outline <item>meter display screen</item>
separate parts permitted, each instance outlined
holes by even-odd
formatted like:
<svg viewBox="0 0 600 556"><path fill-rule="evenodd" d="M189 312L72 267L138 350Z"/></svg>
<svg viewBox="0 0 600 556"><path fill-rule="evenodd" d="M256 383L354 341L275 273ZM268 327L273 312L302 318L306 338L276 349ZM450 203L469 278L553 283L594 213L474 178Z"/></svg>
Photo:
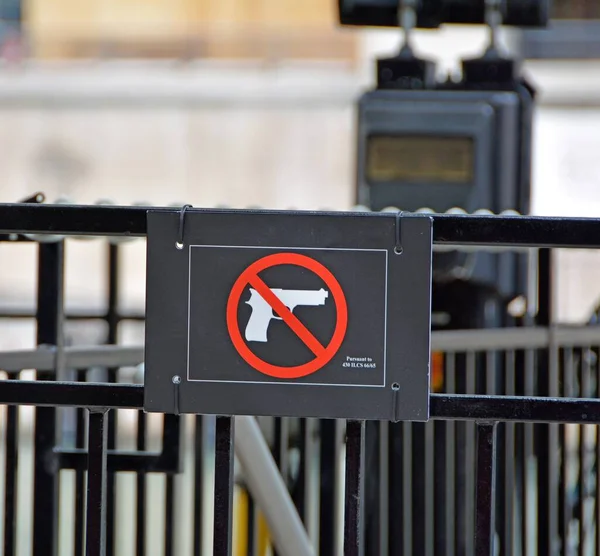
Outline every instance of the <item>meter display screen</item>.
<svg viewBox="0 0 600 556"><path fill-rule="evenodd" d="M367 149L366 176L369 181L420 182L445 182L466 185L472 183L474 171L474 138L464 136L452 137L413 135L375 135L368 138Z"/></svg>

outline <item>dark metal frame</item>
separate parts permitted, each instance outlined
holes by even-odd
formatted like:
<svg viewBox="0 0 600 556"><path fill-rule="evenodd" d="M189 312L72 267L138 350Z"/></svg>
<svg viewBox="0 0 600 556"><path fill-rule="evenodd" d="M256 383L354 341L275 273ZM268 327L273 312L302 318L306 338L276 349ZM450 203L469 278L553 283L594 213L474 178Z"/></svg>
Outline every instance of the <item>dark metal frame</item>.
<svg viewBox="0 0 600 556"><path fill-rule="evenodd" d="M179 471L179 417L166 415L162 455L144 453L143 385L116 384L116 369L109 373L109 383L59 382L53 372L39 372L36 381L6 380L0 384L0 405L36 405L36 460L34 522L34 556L55 553L56 525L48 516L56 516L56 469L76 468L80 486L83 482L83 470L88 469L87 490L86 554L98 556L112 553L112 520L106 521L115 472L127 469L138 471L138 507L145 507L144 473L155 471L167 472L167 511L165 528L169 539L173 536L173 475ZM556 423L600 423L600 399L561 397L550 384L542 396L431 394L431 420L475 422L477 431L474 548L475 556L493 555L496 472L497 423L522 422L541 424ZM493 216L433 215L434 243L440 244L550 248L559 247L600 248L600 219ZM28 241L26 234L121 236L144 236L146 232L146 207L53 206L21 203L0 205L0 241ZM365 554L364 523L365 422L349 421L346 428L346 464L344 554L351 556ZM39 244L38 344L62 345L63 241ZM217 416L216 426L214 555L231 555L234 424L233 417ZM56 450L54 432L57 407L79 407L80 425L84 425L81 410L88 412L87 451L78 427L77 450ZM114 453L114 425L111 433L111 410L122 408L140 409L137 454ZM7 488L5 508L5 556L14 555L15 491ZM322 470L333 473L335 426L326 420L322 432ZM334 478L330 476L323 488L321 499L321 526L331 523ZM15 438L17 412L8 409L7 458L16 463L17 453ZM275 456L280 468L285 467L282 449L289 441L287 428L277 427ZM329 556L334 545L334 530L322 528L319 553ZM551 324L550 305L546 298L538 318L540 326ZM540 266L543 276L549 276L549 249L541 249ZM138 514L137 551L144 555L143 527ZM540 554L550 554L549 542L543 541L545 523L540 523ZM555 440L553 428L540 430L549 441L540 447L547 450ZM201 492L195 492L195 524L201 517ZM203 446L202 417L197 416L196 443ZM550 466L538 476L542 488L552 478ZM540 297L549 298L550 281L540 281ZM107 319L114 324L119 320L115 306L107 312ZM196 473L202 473L202 449L196 452ZM390 491L403 497L401 483L392 482ZM195 555L200 553L201 541L197 532L194 544ZM303 495L294 496L303 517ZM82 551L83 529L75 534ZM172 554L172 543L166 539L165 554ZM114 331L109 334L111 344L118 340ZM306 429L301 429L301 442L306 440ZM396 218L394 214L381 214L381 218ZM78 496L78 505L83 510L83 497ZM392 445L394 452L408 447ZM13 466L7 466L7 480ZM413 545L413 554L422 548ZM116 304L113 290L110 302ZM399 510L390 508L390 516ZM544 361L550 375L549 361ZM115 252L110 260L115 264Z"/></svg>
<svg viewBox="0 0 600 556"><path fill-rule="evenodd" d="M600 219L524 216L433 214L433 244L518 247L591 248L600 248L600 242L593 239L600 236ZM0 205L0 233L5 241L13 234L16 241L21 234L46 234L72 236L145 237L147 211L157 207L140 207L88 205L41 205L17 203ZM232 209L189 209L200 212L237 212ZM392 213L377 213L381 218L396 218ZM293 211L259 211L272 213L283 212L294 215Z"/></svg>

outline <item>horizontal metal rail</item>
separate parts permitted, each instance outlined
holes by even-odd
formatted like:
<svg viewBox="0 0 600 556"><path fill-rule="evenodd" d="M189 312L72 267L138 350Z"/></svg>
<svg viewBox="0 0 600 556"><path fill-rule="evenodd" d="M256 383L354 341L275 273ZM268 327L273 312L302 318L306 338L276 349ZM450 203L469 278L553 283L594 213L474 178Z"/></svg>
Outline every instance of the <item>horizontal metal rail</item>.
<svg viewBox="0 0 600 556"><path fill-rule="evenodd" d="M107 450L107 461L108 471L113 472L124 472L167 473L173 474L179 471L161 453L147 452L131 452L120 450ZM84 449L77 450L55 450L54 454L56 466L61 469L82 470L87 468L87 459L88 451Z"/></svg>
<svg viewBox="0 0 600 556"><path fill-rule="evenodd" d="M445 394L431 394L430 399L430 414L432 419L453 420L534 422L543 423L600 423L600 399L533 397ZM143 385L133 385L65 382L51 381L1 381L0 386L0 405L27 405L59 407L76 407L92 409L143 409Z"/></svg>
<svg viewBox="0 0 600 556"><path fill-rule="evenodd" d="M568 398L523 397L482 395L455 395L431 394L430 399L430 410L431 418L445 420L525 422L548 423L596 424L600 423L600 399Z"/></svg>
<svg viewBox="0 0 600 556"><path fill-rule="evenodd" d="M64 357L63 361L66 368L112 367L111 368L130 366L136 366L143 362L144 354L144 348L112 345L95 346L65 347L63 351ZM40 371L51 371L56 369L58 350L53 346L43 346L37 349L8 351L0 352L0 369L9 372L17 372L27 369L34 369Z"/></svg>
<svg viewBox="0 0 600 556"><path fill-rule="evenodd" d="M35 309L27 308L18 308L10 307L0 308L0 319L17 319L21 320L36 319L36 314ZM71 311L67 311L64 316L65 320L70 321L87 321L102 320L107 321L108 315L100 312L86 311L79 312ZM141 321L145 320L145 314L141 310L138 312L129 312L116 315L115 319L120 322L125 321Z"/></svg>
<svg viewBox="0 0 600 556"><path fill-rule="evenodd" d="M545 247L600 248L600 219L494 215L430 214L433 221L433 240L435 244L527 247L538 248ZM0 233L29 234L51 234L57 236L75 235L80 236L110 236L143 237L147 233L146 216L148 209L175 210L174 208L88 205L40 205L17 203L13 204L0 204ZM239 211L232 209L193 209L189 212L211 212L234 213ZM368 213L370 217L395 218L395 213ZM294 211L260 211L264 213L294 213ZM363 214L359 212L337 212L336 214ZM407 213L406 218L412 217Z"/></svg>
<svg viewBox="0 0 600 556"><path fill-rule="evenodd" d="M592 325L588 326L566 326L534 327L492 329L436 331L432 332L432 349L436 351L457 352L507 350L525 350L540 349L552 347L579 347L600 346L600 326Z"/></svg>
<svg viewBox="0 0 600 556"><path fill-rule="evenodd" d="M528 350L548 348L600 346L600 325L588 326L563 326L514 328L478 330L432 331L432 347L433 351L457 352L507 350ZM67 368L116 367L137 366L144 362L144 346L135 346L101 345L103 346L70 346L64 348L64 363ZM56 369L57 351L54 346L42 346L38 348L28 350L0 351L0 370L8 372L17 372L27 369L34 369L42 371L51 371Z"/></svg>
<svg viewBox="0 0 600 556"><path fill-rule="evenodd" d="M142 385L98 383L87 383L64 381L38 381L10 380L8 381L0 381L0 405L30 405L44 407L75 407L93 409L143 409L144 390Z"/></svg>

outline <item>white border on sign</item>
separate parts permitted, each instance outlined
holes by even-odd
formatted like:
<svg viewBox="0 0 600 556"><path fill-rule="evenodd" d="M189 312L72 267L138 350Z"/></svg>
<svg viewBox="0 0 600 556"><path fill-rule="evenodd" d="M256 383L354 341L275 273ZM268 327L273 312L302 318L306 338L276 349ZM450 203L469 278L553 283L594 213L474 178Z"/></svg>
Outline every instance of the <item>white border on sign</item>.
<svg viewBox="0 0 600 556"><path fill-rule="evenodd" d="M370 388L386 388L387 370L387 324L388 302L388 250L382 249L325 248L290 247L252 246L208 245L188 245L188 295L187 336L186 377L188 382L226 383L231 384L247 384L303 386L324 386ZM366 385L358 384L342 384L297 382L277 381L253 381L201 379L190 379L190 325L191 303L191 260L192 248L249 249L266 249L280 251L303 251L307 250L322 251L345 251L368 252L385 252L385 280L384 303L384 337L383 384Z"/></svg>

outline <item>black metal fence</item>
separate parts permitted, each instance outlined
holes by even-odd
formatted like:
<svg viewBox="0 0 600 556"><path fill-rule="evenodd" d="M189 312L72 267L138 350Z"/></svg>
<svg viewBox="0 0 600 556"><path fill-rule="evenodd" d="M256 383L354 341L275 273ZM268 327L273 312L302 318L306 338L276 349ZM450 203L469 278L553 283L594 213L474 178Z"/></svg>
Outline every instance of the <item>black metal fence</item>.
<svg viewBox="0 0 600 556"><path fill-rule="evenodd" d="M572 329L552 326L550 253L554 247L600 247L600 220L521 217L434 215L434 243L536 249L539 254L538 310L534 320L514 329L433 333L433 349L443 354L443 383L431 397L431 422L424 424L294 419L262 420L274 457L317 554L432 556L600 554L600 433L599 328L589 326ZM37 311L5 311L3 318L36 319L37 349L0 353L0 367L6 374L0 385L0 404L4 404L3 555L153 554L265 554L261 512L246 495L243 471L234 465L235 417L147 415L143 412L143 384L135 383L131 370L143 363L143 349L118 346L119 326L128 319L143 324L143 314L123 314L119 307L119 246L107 243L108 271L107 305L105 313L69 315L64 310L65 236L145 236L146 209L138 207L56 206L25 203L0 206L1 241L28 242L48 238L38 243ZM69 346L65 340L66 323L105 320L107 333L104 346ZM32 428L24 428L19 407L34 406ZM288 546L277 546L277 554L294 554ZM35 380L22 379L32 369Z"/></svg>

